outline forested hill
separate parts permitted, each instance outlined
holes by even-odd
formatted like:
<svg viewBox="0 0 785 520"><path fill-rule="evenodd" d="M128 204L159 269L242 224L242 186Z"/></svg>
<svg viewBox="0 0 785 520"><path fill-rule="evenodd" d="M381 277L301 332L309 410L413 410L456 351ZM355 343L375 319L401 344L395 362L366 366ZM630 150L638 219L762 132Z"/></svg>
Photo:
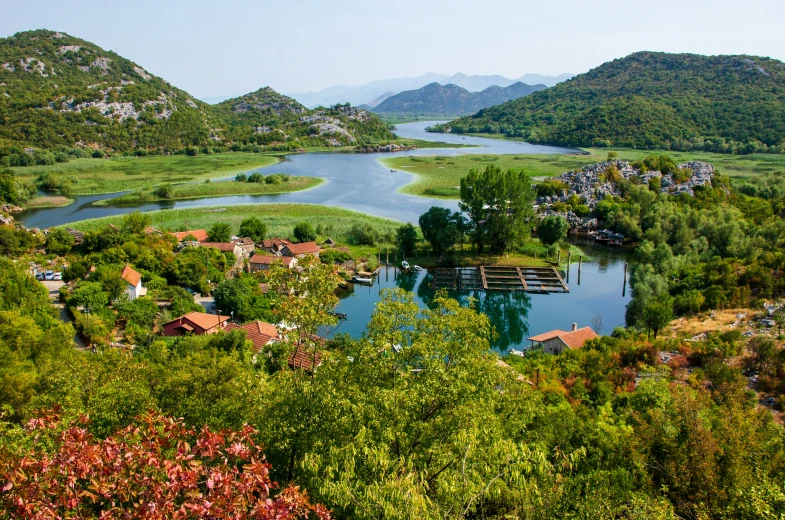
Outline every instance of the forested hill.
<svg viewBox="0 0 785 520"><path fill-rule="evenodd" d="M497 133L523 138L531 142L572 146L601 146L684 149L703 149L711 151L746 153L758 151L785 152L785 63L773 59L750 56L715 56L640 52L605 64L541 92L493 107L434 128L438 131Z"/></svg>
<svg viewBox="0 0 785 520"><path fill-rule="evenodd" d="M444 85L434 82L419 89L402 92L388 98L371 110L376 113L382 114L416 116L451 116L472 114L481 109L525 96L537 91L545 89L546 85L529 85L517 82L507 87L491 86L479 92L471 92L459 86L452 84Z"/></svg>
<svg viewBox="0 0 785 520"><path fill-rule="evenodd" d="M21 157L24 148L118 152L182 149L186 147L258 146L258 142L281 147L328 146L332 143L347 144L393 138L386 126L375 116L347 107L318 112L305 109L291 100L287 101L295 110L282 115L276 113L276 103L288 99L267 88L215 107L206 104L145 70L142 66L94 44L63 33L37 29L0 39L0 158L12 156ZM304 118L322 116L337 120L339 129L330 134ZM260 126L283 127L274 140L265 136Z"/></svg>

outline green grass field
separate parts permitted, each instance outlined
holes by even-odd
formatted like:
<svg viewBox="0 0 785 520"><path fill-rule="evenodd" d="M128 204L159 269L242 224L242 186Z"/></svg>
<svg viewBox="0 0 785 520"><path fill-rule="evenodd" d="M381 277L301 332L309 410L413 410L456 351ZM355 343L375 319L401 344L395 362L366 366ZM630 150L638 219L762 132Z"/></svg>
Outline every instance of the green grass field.
<svg viewBox="0 0 785 520"><path fill-rule="evenodd" d="M61 196L39 196L31 199L24 204L25 209L39 208L60 207L64 207L73 204L74 199Z"/></svg>
<svg viewBox="0 0 785 520"><path fill-rule="evenodd" d="M77 181L72 183L71 193L79 195L111 193L149 187L164 183L177 183L196 182L230 176L229 175L275 164L280 160L276 156L239 152L225 154L189 156L183 155L132 157L120 157L108 159L79 159L50 166L35 166L14 168L15 174L33 181L41 174L51 173L60 178Z"/></svg>
<svg viewBox="0 0 785 520"><path fill-rule="evenodd" d="M496 165L503 169L521 169L535 177L557 175L565 171L577 168L603 160L606 156L552 154L546 155L520 154L522 155L474 155L401 157L382 159L382 163L388 167L417 174L419 179L401 188L401 193L437 198L455 199L459 197L458 188L461 179L471 169L483 170L488 165Z"/></svg>
<svg viewBox="0 0 785 520"><path fill-rule="evenodd" d="M302 176L291 176L288 181L277 184L255 183L232 181L227 181L204 183L193 183L178 185L173 188L174 193L171 198L163 199L155 194L153 189L137 190L112 199L105 199L96 201L92 204L97 206L151 202L166 200L179 200L237 195L272 195L304 190L318 186L325 181L319 178Z"/></svg>
<svg viewBox="0 0 785 520"><path fill-rule="evenodd" d="M164 210L146 212L152 219L152 225L159 229L172 231L182 229L208 229L217 222L227 222L236 234L243 219L253 216L258 217L267 225L269 236L290 237L296 224L302 222L310 222L317 230L322 238L330 237L343 242L349 230L355 224L369 224L382 234L393 233L400 226L400 222L334 207L306 204L255 204L251 205L221 206ZM113 216L86 220L68 224L68 226L84 231L95 230L110 224L119 224L124 216Z"/></svg>

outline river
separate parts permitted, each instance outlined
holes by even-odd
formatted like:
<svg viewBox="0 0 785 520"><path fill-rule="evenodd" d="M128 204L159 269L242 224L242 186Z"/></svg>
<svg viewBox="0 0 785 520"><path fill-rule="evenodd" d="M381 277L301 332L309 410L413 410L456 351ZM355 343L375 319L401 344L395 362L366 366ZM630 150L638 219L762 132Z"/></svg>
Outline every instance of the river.
<svg viewBox="0 0 785 520"><path fill-rule="evenodd" d="M263 169L265 174L278 173L300 176L322 177L326 182L310 190L276 195L256 195L232 196L115 206L93 206L92 201L115 198L121 194L76 196L74 204L61 208L45 208L28 210L15 217L29 227L45 228L86 219L122 214L135 210L144 211L163 209L262 203L307 203L335 206L405 222L417 223L419 216L435 204L457 210L457 202L432 199L398 193L397 189L413 180L413 174L403 171L392 171L381 164L377 159L405 155L507 154L576 153L573 149L534 145L521 142L445 134L428 134L424 128L436 122L419 122L398 125L396 133L403 138L434 140L456 144L477 145L477 148L458 148L424 149L392 153L357 154L345 153L311 153L286 155L283 162Z"/></svg>
<svg viewBox="0 0 785 520"><path fill-rule="evenodd" d="M573 149L533 145L522 142L446 134L428 134L424 128L436 122L419 122L398 125L396 132L400 137L479 146L475 148L454 148L424 149L394 153L357 154L339 153L312 153L287 155L282 163L264 169L264 173L317 176L327 180L321 186L305 191L276 195L219 197L128 206L92 206L93 201L113 198L120 194L77 196L75 203L67 207L29 210L17 216L28 227L45 228L85 219L149 210L260 203L308 203L336 206L405 222L417 223L419 216L435 204L457 210L457 202L425 198L398 193L397 189L413 180L413 174L403 171L392 171L379 163L380 158L409 155L576 153ZM465 300L471 296L478 300L479 309L488 315L500 336L494 346L499 350L527 347L526 337L555 329L568 330L573 322L582 327L591 324L596 316L602 316L602 333L610 333L614 327L624 324L624 310L629 298L629 290L623 295L625 252L584 241L578 243L593 260L583 263L580 280L575 262L565 277L570 290L568 294L528 294L517 292L453 293L453 297ZM357 337L362 334L383 288L399 287L412 291L418 304L426 307L434 293L428 288L429 276L427 272L409 273L390 268L383 271L372 286L357 286L339 293L340 301L337 311L347 314L348 318L332 333L345 332Z"/></svg>

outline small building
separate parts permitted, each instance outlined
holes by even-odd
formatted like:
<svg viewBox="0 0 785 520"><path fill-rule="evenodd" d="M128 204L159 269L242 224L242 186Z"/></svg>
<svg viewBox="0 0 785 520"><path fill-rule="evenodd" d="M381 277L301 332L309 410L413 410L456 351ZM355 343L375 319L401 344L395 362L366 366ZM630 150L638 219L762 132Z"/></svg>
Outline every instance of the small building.
<svg viewBox="0 0 785 520"><path fill-rule="evenodd" d="M173 232L169 234L174 235L178 242L182 242L186 237L190 235L194 237L199 242L204 242L208 240L208 233L203 228L198 230L191 230L189 231Z"/></svg>
<svg viewBox="0 0 785 520"><path fill-rule="evenodd" d="M254 272L268 270L270 266L277 261L281 261L285 267L292 268L296 263L296 258L288 256L278 256L266 254L256 254L250 258L249 265L249 271Z"/></svg>
<svg viewBox="0 0 785 520"><path fill-rule="evenodd" d="M261 246L264 252L271 254L280 254L284 246L291 244L291 241L281 238L270 238L262 241Z"/></svg>
<svg viewBox="0 0 785 520"><path fill-rule="evenodd" d="M199 312L191 312L182 316L163 325L163 332L165 336L181 336L190 333L195 335L212 334L224 330L230 317Z"/></svg>
<svg viewBox="0 0 785 520"><path fill-rule="evenodd" d="M233 238L232 241L240 247L243 251L246 256L251 256L255 251L256 246L254 242L251 238Z"/></svg>
<svg viewBox="0 0 785 520"><path fill-rule="evenodd" d="M258 354L264 347L281 339L277 329L274 325L260 321L255 321L242 325L233 323L229 323L224 330L228 332L240 329L246 331L246 338L252 342L254 346L254 352Z"/></svg>
<svg viewBox="0 0 785 520"><path fill-rule="evenodd" d="M131 301L147 294L147 289L143 287L141 280L142 280L142 275L126 264L121 272L121 276L127 283L125 291ZM90 272L94 272L94 266L91 266Z"/></svg>
<svg viewBox="0 0 785 520"><path fill-rule="evenodd" d="M314 242L302 242L304 243L292 244L288 244L283 247L280 253L284 256L295 257L301 257L307 255L315 255L318 259L320 247Z"/></svg>
<svg viewBox="0 0 785 520"><path fill-rule="evenodd" d="M245 251L237 244L233 242L200 242L200 247L210 248L217 249L222 252L232 253L238 261L242 259L245 255Z"/></svg>
<svg viewBox="0 0 785 520"><path fill-rule="evenodd" d="M566 349L574 349L581 348L586 341L599 337L591 327L577 328L577 324L573 322L571 331L555 330L527 338L527 339L532 342L532 346L540 345L546 353L553 354L559 354Z"/></svg>

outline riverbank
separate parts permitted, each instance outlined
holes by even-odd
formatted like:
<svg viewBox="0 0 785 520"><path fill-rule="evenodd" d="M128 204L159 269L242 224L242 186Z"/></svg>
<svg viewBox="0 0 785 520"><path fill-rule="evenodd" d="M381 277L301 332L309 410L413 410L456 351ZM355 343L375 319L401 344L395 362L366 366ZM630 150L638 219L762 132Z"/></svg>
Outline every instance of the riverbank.
<svg viewBox="0 0 785 520"><path fill-rule="evenodd" d="M74 203L74 199L62 196L39 196L29 199L24 205L25 210L26 209L51 208L64 207L68 206Z"/></svg>
<svg viewBox="0 0 785 520"><path fill-rule="evenodd" d="M596 163L605 159L606 155L537 154L430 156L413 156L386 158L379 160L387 167L415 174L417 177L415 181L400 188L401 193L425 197L447 199L458 199L460 179L466 175L470 169L484 170L487 165L494 165L504 170L510 169L521 170L535 177L558 175L566 171Z"/></svg>
<svg viewBox="0 0 785 520"><path fill-rule="evenodd" d="M277 183L230 181L202 183L190 183L171 187L171 194L162 198L157 189L150 188L133 191L115 198L98 200L92 203L95 206L101 206L131 204L138 204L152 202L195 199L225 196L246 195L275 195L310 189L320 185L325 182L322 178L311 177L289 177L288 180Z"/></svg>
<svg viewBox="0 0 785 520"><path fill-rule="evenodd" d="M196 229L208 229L217 222L224 222L230 225L233 233L238 232L240 224L245 218L258 217L268 226L268 236L290 237L296 224L302 222L310 222L320 236L332 238L339 241L345 241L354 225L369 225L383 235L394 232L402 224L393 220L373 216L354 211L334 207L310 204L252 204L250 205L215 206L152 211L143 213L152 218L152 226L164 230L177 230L181 228ZM123 220L124 214L106 217L84 220L68 224L68 226L83 231L92 231L111 224L118 225Z"/></svg>
<svg viewBox="0 0 785 520"><path fill-rule="evenodd" d="M137 157L115 157L107 159L76 159L69 162L46 166L17 167L12 170L20 178L34 182L41 176L51 174L52 180L66 186L69 194L78 195L106 194L145 188L165 183L173 184L177 183L200 182L222 178L239 173L276 164L282 159L278 156L233 152L232 153L190 156L184 155L168 155Z"/></svg>

